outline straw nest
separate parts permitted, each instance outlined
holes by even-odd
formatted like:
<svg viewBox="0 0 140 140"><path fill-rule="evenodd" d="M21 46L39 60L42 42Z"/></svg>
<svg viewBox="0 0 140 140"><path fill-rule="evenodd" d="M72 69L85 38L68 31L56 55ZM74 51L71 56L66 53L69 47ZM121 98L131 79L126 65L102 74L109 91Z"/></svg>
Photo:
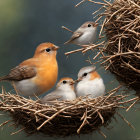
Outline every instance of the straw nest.
<svg viewBox="0 0 140 140"><path fill-rule="evenodd" d="M125 104L126 104L135 100L136 99L127 100L129 101L125 101L123 100L127 97L123 95L112 95L117 91L113 91L109 95L92 99L86 98L88 97L78 98L73 101L56 101L55 100L54 105L44 105L37 102L39 101L35 101L31 99L27 99L21 96L13 94L7 93L3 91L3 92L0 96L0 111L8 112L8 113L12 118L12 120L7 121L1 124L0 126L6 125L6 124L12 122L10 121L14 121L14 124L17 128L19 125L21 129L16 132L15 132L11 134L15 134L23 130L29 135L39 133L50 136L58 136L62 137L72 135L83 134L87 134L95 130L104 135L100 130L101 126L105 127L110 123L111 119L117 111L117 109L122 108L126 108L126 106L121 106Z"/></svg>
<svg viewBox="0 0 140 140"><path fill-rule="evenodd" d="M114 3L107 7L106 12L105 10L106 17L104 21L104 27L107 39L107 41L103 51L109 55L103 57L105 61L104 60L105 67L111 71L112 73L116 75L118 80L123 82L124 83L129 87L130 87L136 91L140 95L139 90L140 92L140 1L138 0L116 0Z"/></svg>

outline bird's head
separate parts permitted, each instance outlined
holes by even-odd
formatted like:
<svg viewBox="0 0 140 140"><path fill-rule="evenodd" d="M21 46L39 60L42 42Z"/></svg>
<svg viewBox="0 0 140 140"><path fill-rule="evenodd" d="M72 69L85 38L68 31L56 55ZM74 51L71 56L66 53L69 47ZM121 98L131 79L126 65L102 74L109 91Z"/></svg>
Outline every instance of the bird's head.
<svg viewBox="0 0 140 140"><path fill-rule="evenodd" d="M77 82L84 81L88 81L93 80L97 78L100 78L100 76L96 71L96 67L94 66L86 66L88 67L81 68L78 74L78 79L76 80Z"/></svg>
<svg viewBox="0 0 140 140"><path fill-rule="evenodd" d="M61 78L57 84L56 88L57 86L57 89L68 91L66 90L74 90L74 83L75 83L73 79L68 77L63 77L65 78Z"/></svg>
<svg viewBox="0 0 140 140"><path fill-rule="evenodd" d="M86 32L95 32L97 28L98 25L99 24L91 21L88 21L86 22L80 26L80 29Z"/></svg>
<svg viewBox="0 0 140 140"><path fill-rule="evenodd" d="M57 51L59 47L55 45L52 43L41 43L36 49L34 56L35 57L47 57L51 58L52 57L56 58Z"/></svg>

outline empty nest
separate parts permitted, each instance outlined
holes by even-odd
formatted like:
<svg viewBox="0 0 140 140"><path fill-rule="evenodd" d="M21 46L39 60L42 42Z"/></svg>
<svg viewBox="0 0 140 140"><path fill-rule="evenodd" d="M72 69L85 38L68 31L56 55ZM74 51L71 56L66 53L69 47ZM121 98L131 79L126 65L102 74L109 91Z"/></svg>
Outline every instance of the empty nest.
<svg viewBox="0 0 140 140"><path fill-rule="evenodd" d="M106 13L106 17L104 23L105 35L106 33L107 41L103 51L109 55L102 57L105 59L104 63L106 68L116 75L118 80L123 82L124 83L129 87L135 90L140 95L139 90L140 92L140 1L138 0L116 0L112 5L108 6L108 7L105 12Z"/></svg>
<svg viewBox="0 0 140 140"><path fill-rule="evenodd" d="M66 136L82 134L86 134L90 133L94 131L97 131L103 135L103 134L100 129L102 126L106 127L111 121L111 119L115 114L119 108L125 108L126 110L126 106L123 106L137 99L135 98L130 100L126 100L124 99L128 96L120 95L112 95L118 90L116 89L111 91L108 95L101 97L90 99L87 97L77 98L76 100L72 101L54 101L54 105L46 105L40 104L38 101L40 100L35 101L31 99L27 99L21 96L14 94L7 93L3 91L0 95L0 111L8 112L8 113L12 118L12 120L4 122L0 126L6 125L6 124L11 122L12 121L16 127L20 127L21 129L16 132L11 134L15 134L23 130L29 135L34 134L41 133L48 136L57 136L62 137Z"/></svg>

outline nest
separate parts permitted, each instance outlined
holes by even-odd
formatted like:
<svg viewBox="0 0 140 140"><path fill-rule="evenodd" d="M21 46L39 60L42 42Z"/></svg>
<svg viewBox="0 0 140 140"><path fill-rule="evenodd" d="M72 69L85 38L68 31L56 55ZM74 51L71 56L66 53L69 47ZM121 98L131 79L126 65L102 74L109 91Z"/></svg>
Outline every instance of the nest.
<svg viewBox="0 0 140 140"><path fill-rule="evenodd" d="M116 0L114 3L107 7L106 12L105 10L106 17L104 21L104 29L106 34L107 40L106 44L103 51L108 55L103 57L105 61L104 62L106 68L110 70L113 74L115 74L118 80L124 83L129 87L133 89L138 92L140 91L140 1L138 0Z"/></svg>
<svg viewBox="0 0 140 140"><path fill-rule="evenodd" d="M4 92L0 95L0 111L8 112L8 113L12 118L12 120L4 122L0 126L2 126L14 120L14 124L17 128L19 125L21 129L16 132L15 132L11 134L15 134L23 130L29 135L38 133L43 134L49 136L57 136L62 137L71 135L84 134L88 134L94 131L97 131L103 134L100 130L101 126L107 127L106 126L111 122L111 118L112 118L119 108L127 108L123 106L122 105L126 104L135 100L136 99L127 100L129 101L125 101L123 100L127 97L123 95L113 95L114 91L111 92L113 93L106 96L100 97L94 99L90 99L86 97L80 98L75 99L77 100L71 101L55 101L53 105L44 105L37 102L39 101L35 101L31 99L27 99L21 96Z"/></svg>

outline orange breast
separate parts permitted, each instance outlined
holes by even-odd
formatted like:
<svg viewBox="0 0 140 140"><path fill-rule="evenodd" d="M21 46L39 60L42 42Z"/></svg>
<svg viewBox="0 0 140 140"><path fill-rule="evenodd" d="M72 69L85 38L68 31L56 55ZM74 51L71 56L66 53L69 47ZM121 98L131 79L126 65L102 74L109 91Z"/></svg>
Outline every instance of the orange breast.
<svg viewBox="0 0 140 140"><path fill-rule="evenodd" d="M94 80L96 78L100 78L100 75L95 71L94 70L91 74L90 80Z"/></svg>
<svg viewBox="0 0 140 140"><path fill-rule="evenodd" d="M55 61L52 62L47 64L48 63L42 63L39 67L38 71L36 72L38 73L36 79L35 77L35 82L39 87L42 93L47 91L52 88L55 84L57 79L58 71L58 69L57 62Z"/></svg>

